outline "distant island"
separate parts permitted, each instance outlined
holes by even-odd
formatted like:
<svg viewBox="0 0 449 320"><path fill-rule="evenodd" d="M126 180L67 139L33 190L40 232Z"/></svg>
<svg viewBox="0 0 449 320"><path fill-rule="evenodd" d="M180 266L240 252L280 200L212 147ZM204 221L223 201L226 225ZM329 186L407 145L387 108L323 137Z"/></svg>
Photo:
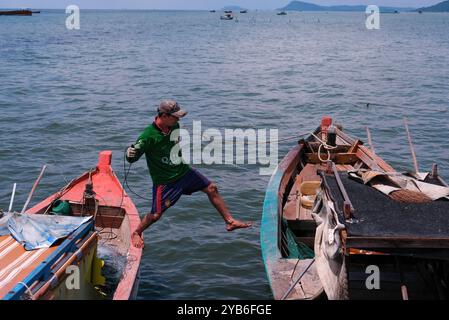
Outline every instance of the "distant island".
<svg viewBox="0 0 449 320"><path fill-rule="evenodd" d="M233 5L228 5L230 6L226 6L221 10L226 11L238 11L245 10L245 8L239 6Z"/></svg>
<svg viewBox="0 0 449 320"><path fill-rule="evenodd" d="M299 1L291 1L288 5L284 7L279 9L285 11L324 11L355 12L365 12L367 5L346 5L324 6L318 5L311 3ZM385 13L388 12L409 12L416 11L416 8L389 7L383 7L379 7L380 11Z"/></svg>
<svg viewBox="0 0 449 320"><path fill-rule="evenodd" d="M428 7L424 7L416 10L416 11L429 12L449 12L449 0L448 1L444 1L435 5Z"/></svg>

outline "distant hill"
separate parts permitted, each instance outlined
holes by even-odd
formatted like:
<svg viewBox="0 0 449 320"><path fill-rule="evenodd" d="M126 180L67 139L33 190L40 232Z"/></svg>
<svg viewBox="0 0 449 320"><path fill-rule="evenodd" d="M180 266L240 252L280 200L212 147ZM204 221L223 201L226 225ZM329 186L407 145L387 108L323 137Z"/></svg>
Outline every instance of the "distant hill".
<svg viewBox="0 0 449 320"><path fill-rule="evenodd" d="M444 1L433 6L421 8L416 11L431 12L449 12L449 0L448 1Z"/></svg>
<svg viewBox="0 0 449 320"><path fill-rule="evenodd" d="M244 10L246 9L239 6L233 5L228 5L230 6L226 6L221 10L228 11L235 11Z"/></svg>
<svg viewBox="0 0 449 320"><path fill-rule="evenodd" d="M357 12L365 12L367 5L346 5L326 6L322 6L311 3L304 2L300 1L292 1L286 6L279 9L286 11L322 11ZM415 11L417 8L409 8L387 7L380 7L380 12L389 12L400 11L404 12Z"/></svg>

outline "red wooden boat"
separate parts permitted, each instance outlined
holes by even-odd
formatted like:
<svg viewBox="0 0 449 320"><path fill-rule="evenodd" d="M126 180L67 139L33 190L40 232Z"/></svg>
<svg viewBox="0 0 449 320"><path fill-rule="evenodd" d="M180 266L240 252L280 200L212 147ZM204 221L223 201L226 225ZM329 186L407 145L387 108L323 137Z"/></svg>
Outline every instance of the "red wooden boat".
<svg viewBox="0 0 449 320"><path fill-rule="evenodd" d="M26 252L12 237L0 237L0 266L2 270L0 292L0 299L23 299L23 293L27 293L29 299L87 299L108 298L116 300L125 300L135 298L137 294L140 264L142 251L131 244L132 231L138 226L140 220L136 207L126 193L111 167L112 151L102 151L96 168L85 173L72 181L68 185L27 211L31 214L52 214L56 204L66 203L71 216L93 216L94 225L84 225L67 239L49 248ZM68 276L67 268L73 264L81 268L81 287L78 291L68 289L65 282Z"/></svg>

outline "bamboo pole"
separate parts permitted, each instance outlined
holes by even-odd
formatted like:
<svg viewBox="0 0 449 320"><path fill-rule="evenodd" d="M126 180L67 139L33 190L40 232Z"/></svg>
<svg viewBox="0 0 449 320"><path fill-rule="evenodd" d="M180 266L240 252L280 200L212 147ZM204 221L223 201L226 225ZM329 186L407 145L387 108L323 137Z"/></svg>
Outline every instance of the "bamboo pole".
<svg viewBox="0 0 449 320"><path fill-rule="evenodd" d="M369 127L366 127L367 134L368 140L371 150L374 155L376 155L374 147L372 140L370 131Z"/></svg>
<svg viewBox="0 0 449 320"><path fill-rule="evenodd" d="M42 169L40 174L36 180L29 195L23 208L21 212L22 214L25 213L25 212L38 185L42 177L47 166L48 165L44 165Z"/></svg>
<svg viewBox="0 0 449 320"><path fill-rule="evenodd" d="M15 183L14 182L13 189L12 193L9 207L8 212L12 212L12 209L15 195L16 189L17 184Z"/></svg>
<svg viewBox="0 0 449 320"><path fill-rule="evenodd" d="M419 172L419 168L415 152L411 136L408 126L407 118L405 116L404 121L406 130L408 138L409 144L411 151L414 164L416 174L417 173Z"/></svg>

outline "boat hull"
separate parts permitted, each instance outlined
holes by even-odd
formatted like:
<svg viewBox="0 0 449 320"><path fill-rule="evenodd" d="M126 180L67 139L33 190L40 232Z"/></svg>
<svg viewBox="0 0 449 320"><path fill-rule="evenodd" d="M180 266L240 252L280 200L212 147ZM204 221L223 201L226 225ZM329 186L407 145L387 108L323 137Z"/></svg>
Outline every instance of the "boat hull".
<svg viewBox="0 0 449 320"><path fill-rule="evenodd" d="M123 261L123 267L119 279L115 279L113 292L108 292L108 298L116 300L126 300L137 297L140 263L143 250L133 246L131 240L132 233L140 223L140 218L136 207L123 188L111 167L112 151L104 151L100 153L98 164L95 169L87 172L75 179L62 189L36 205L26 212L32 214L47 214L55 200L66 201L70 204L73 216L94 215L95 230L93 233L90 247L97 253L97 242L106 248L108 253L115 249L112 256L118 255ZM67 290L63 281L40 290L34 298L45 299L91 299L93 288L96 284L95 278L101 278L100 274L93 275L94 271L98 273L98 264L102 262L90 251L79 251L76 262L82 266L81 270L83 290ZM85 193L90 184L94 195L95 205L90 205L85 198ZM63 274L68 265L64 265L54 271ZM98 289L99 298L107 294ZM85 279L90 279L90 283Z"/></svg>
<svg viewBox="0 0 449 320"><path fill-rule="evenodd" d="M0 11L0 15L11 16L31 16L33 12L28 10L14 10L12 11Z"/></svg>

